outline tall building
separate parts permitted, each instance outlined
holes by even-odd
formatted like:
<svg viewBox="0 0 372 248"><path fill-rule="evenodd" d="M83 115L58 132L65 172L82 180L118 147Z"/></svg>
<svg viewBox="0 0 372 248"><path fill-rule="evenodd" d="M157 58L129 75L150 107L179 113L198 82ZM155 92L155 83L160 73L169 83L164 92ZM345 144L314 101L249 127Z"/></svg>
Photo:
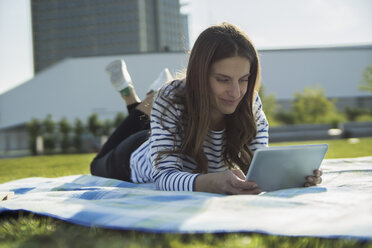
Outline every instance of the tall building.
<svg viewBox="0 0 372 248"><path fill-rule="evenodd" d="M34 68L35 73L62 59L70 57L102 56L135 53L182 51L188 48L188 29L185 23L185 16L180 13L180 5L179 0L31 0L33 40Z"/></svg>

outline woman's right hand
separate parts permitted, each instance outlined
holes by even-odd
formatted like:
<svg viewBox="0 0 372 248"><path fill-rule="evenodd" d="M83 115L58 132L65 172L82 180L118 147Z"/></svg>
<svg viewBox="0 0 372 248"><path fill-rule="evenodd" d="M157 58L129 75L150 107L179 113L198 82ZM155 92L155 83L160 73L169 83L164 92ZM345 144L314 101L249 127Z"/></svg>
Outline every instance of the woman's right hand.
<svg viewBox="0 0 372 248"><path fill-rule="evenodd" d="M246 181L244 173L238 169L229 170L222 172L210 173L206 174L202 174L197 177L195 181L195 188L194 186L195 191L200 191L205 192L225 194L257 194L261 193L261 190L255 182L251 181Z"/></svg>

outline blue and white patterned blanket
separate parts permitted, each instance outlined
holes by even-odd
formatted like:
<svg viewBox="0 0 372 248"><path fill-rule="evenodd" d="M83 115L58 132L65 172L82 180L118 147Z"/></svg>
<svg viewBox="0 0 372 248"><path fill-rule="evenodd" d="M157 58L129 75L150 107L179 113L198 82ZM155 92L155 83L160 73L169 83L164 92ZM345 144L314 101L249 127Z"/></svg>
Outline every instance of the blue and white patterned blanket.
<svg viewBox="0 0 372 248"><path fill-rule="evenodd" d="M289 189L267 193L257 196L231 196L193 192L165 192L153 190L153 185L139 185L87 175L80 175L56 178L28 178L0 184L0 191L15 191L15 196L9 200L0 201L0 212L22 210L53 217L80 225L129 230L137 230L153 232L191 233L220 232L255 232L276 235L326 237L349 237L372 240L372 156L362 158L325 160L322 165L324 173L322 185L315 187Z"/></svg>

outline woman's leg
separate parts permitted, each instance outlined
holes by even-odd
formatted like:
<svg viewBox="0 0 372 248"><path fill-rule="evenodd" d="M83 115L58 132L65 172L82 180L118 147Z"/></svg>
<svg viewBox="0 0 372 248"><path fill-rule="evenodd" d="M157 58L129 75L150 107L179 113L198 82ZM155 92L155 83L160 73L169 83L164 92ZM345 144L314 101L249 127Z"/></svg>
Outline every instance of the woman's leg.
<svg viewBox="0 0 372 248"><path fill-rule="evenodd" d="M96 157L97 158L103 157L106 154L120 144L120 143L131 135L143 130L150 130L149 117L152 106L152 102L154 95L154 93L148 95L143 102L132 102L126 101L129 114L126 119L122 122L110 136Z"/></svg>
<svg viewBox="0 0 372 248"><path fill-rule="evenodd" d="M110 76L111 83L120 94L126 103L129 115L128 116L111 135L100 151L91 163L91 173L94 175L130 181L130 154L136 149L148 138L148 134L150 129L149 118L152 106L152 102L155 94L155 91L147 95L143 102L140 102L139 98L136 93L133 86L124 61L115 61L106 67L106 70Z"/></svg>
<svg viewBox="0 0 372 248"><path fill-rule="evenodd" d="M148 139L150 127L149 116L151 110L154 94L149 94L144 101L140 103L138 101L127 106L129 114L127 117L117 128L111 135L90 165L92 175L118 179L130 182L130 156L133 151L139 147L142 143Z"/></svg>
<svg viewBox="0 0 372 248"><path fill-rule="evenodd" d="M142 130L130 136L124 140L117 146L113 149L99 158L96 157L91 164L91 174L94 175L108 178L112 178L121 180L131 182L130 157L133 151L134 151L144 142L148 139L149 135L149 130Z"/></svg>

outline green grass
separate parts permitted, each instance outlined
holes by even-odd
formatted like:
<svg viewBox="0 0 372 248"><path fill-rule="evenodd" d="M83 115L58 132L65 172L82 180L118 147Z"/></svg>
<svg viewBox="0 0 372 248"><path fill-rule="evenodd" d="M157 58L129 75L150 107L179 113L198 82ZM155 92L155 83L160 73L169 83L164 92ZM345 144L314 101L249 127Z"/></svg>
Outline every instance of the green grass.
<svg viewBox="0 0 372 248"><path fill-rule="evenodd" d="M28 157L5 159L0 159L0 183L6 182L12 180L28 177L56 177L72 175L77 174L89 174L90 172L89 165L95 154L75 154L73 155L60 155L42 156Z"/></svg>
<svg viewBox="0 0 372 248"><path fill-rule="evenodd" d="M270 146L283 146L287 145L308 144L318 144L325 143L329 145L329 149L325 157L329 159L334 158L351 158L365 156L372 156L372 138L368 137L369 138L349 139L327 140L308 141L298 142L289 142L271 143Z"/></svg>
<svg viewBox="0 0 372 248"><path fill-rule="evenodd" d="M72 224L51 218L20 212L18 215L0 215L0 247L106 247L228 247L343 247L372 247L372 242L363 243L353 239L326 239L316 238L275 236L271 235L238 233L226 234L158 234L133 231L124 231L85 227ZM94 158L94 154L83 154L81 155L61 155L0 159L0 183L26 177L56 177L77 174L88 174L90 161ZM338 158L368 156L372 156L372 138L359 139L359 143L351 143L347 140L333 140L306 142L273 143L271 146L303 144L326 143L330 145L326 158Z"/></svg>

